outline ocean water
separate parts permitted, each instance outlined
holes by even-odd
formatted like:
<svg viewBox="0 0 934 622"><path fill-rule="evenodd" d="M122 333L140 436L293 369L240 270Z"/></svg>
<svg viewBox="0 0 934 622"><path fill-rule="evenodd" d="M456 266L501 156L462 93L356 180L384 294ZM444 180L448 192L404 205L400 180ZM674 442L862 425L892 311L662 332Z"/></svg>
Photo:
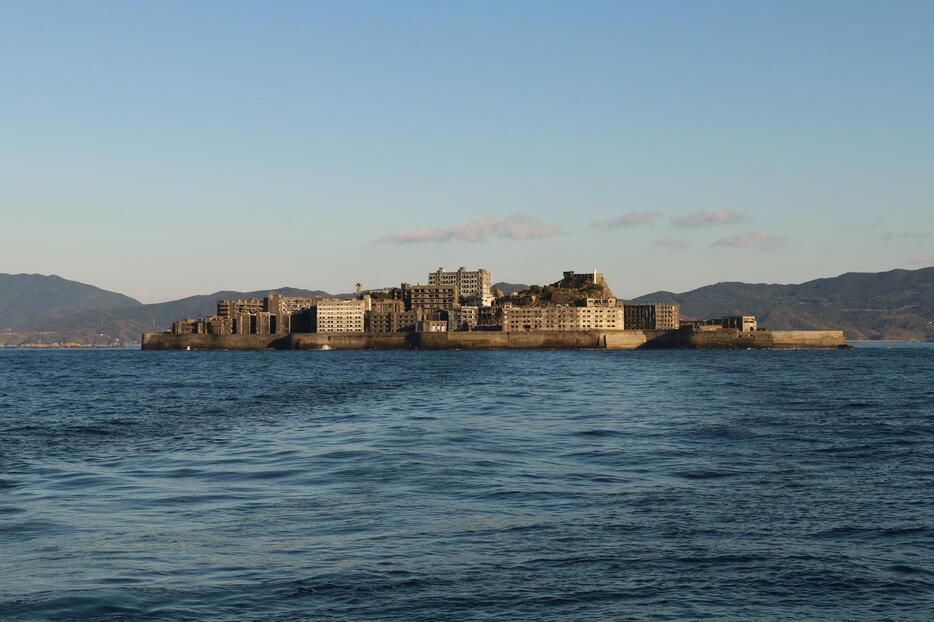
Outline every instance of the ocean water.
<svg viewBox="0 0 934 622"><path fill-rule="evenodd" d="M212 620L931 620L934 616L934 347L867 347L847 351L181 352L0 350L0 620Z"/></svg>

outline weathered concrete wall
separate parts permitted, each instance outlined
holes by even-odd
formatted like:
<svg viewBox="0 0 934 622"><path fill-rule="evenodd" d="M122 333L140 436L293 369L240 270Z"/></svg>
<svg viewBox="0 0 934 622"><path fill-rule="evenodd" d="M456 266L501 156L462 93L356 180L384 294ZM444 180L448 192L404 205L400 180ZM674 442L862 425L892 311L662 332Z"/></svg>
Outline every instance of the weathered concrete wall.
<svg viewBox="0 0 934 622"><path fill-rule="evenodd" d="M644 348L686 348L719 349L772 348L833 348L847 345L842 331L759 331L745 332L727 329L714 331L695 331L686 329L658 334L647 341Z"/></svg>
<svg viewBox="0 0 934 622"><path fill-rule="evenodd" d="M844 331L768 331L772 337L772 347L777 348L827 348L840 347L846 345Z"/></svg>
<svg viewBox="0 0 934 622"><path fill-rule="evenodd" d="M198 349L229 349L233 350L248 349L320 349L324 346L335 349L403 349L409 347L405 333L390 333L384 334L362 333L294 333L290 335L224 335L155 333L142 335L142 350L183 350L189 347L193 350Z"/></svg>
<svg viewBox="0 0 934 622"><path fill-rule="evenodd" d="M622 331L607 331L604 335L604 347L607 349L635 349L643 347L646 343L649 337L647 333L651 334L656 331L630 330L624 330Z"/></svg>
<svg viewBox="0 0 934 622"><path fill-rule="evenodd" d="M325 347L332 349L404 349L409 348L408 333L292 333L289 347L300 350L319 350Z"/></svg>
<svg viewBox="0 0 934 622"><path fill-rule="evenodd" d="M285 349L318 350L326 346L332 349L578 349L694 348L705 349L788 348L831 348L845 346L843 331L766 331L746 332L727 330L697 332L687 329L675 331L626 330L622 331L558 331L512 332L488 331L437 333L296 333L287 336L175 334L163 333L142 335L142 348L147 350L166 349Z"/></svg>
<svg viewBox="0 0 934 622"><path fill-rule="evenodd" d="M475 332L423 333L413 333L413 346L420 349L603 349L608 347L633 349L645 341L641 331L614 331L633 333L627 340L615 336L609 339L612 346L608 345L607 337L612 331L477 331Z"/></svg>
<svg viewBox="0 0 934 622"><path fill-rule="evenodd" d="M150 333L142 335L141 347L144 350L183 350L188 348L209 350L214 349L245 350L267 349L271 348L282 349L288 349L288 336L278 335L226 335L192 334Z"/></svg>

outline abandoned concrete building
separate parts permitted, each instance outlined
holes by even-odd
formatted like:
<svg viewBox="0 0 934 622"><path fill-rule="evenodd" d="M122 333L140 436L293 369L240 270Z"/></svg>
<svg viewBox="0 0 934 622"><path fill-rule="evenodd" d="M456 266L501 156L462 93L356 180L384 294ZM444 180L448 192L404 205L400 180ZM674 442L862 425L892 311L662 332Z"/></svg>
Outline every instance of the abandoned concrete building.
<svg viewBox="0 0 934 622"><path fill-rule="evenodd" d="M515 298L499 298L493 307L489 272L483 268L470 272L462 267L454 272L441 268L429 274L429 285L403 284L399 287L365 291L358 284L357 293L339 298L308 296L288 296L272 291L266 297L216 301L216 315L195 319L183 319L172 323L171 332L178 334L249 335L284 335L297 332L346 333L446 332L451 331L494 330L514 332L559 331L676 330L680 328L697 331L722 330L757 331L757 321L754 315L734 315L703 321L681 321L679 305L666 303L648 304L627 304L613 297L601 272L578 273L568 270L554 287L576 288L593 297L571 299L566 305L524 294Z"/></svg>
<svg viewBox="0 0 934 622"><path fill-rule="evenodd" d="M658 303L654 304L623 304L626 327L630 329L655 330L677 330L680 326L680 307L676 304L665 304Z"/></svg>
<svg viewBox="0 0 934 622"><path fill-rule="evenodd" d="M439 267L435 272L429 273L428 278L429 285L454 285L458 288L460 297L467 300L474 300L481 306L491 306L493 299L491 285L491 277L489 271L481 268L475 271L468 271L464 266L455 271L445 271L443 267Z"/></svg>

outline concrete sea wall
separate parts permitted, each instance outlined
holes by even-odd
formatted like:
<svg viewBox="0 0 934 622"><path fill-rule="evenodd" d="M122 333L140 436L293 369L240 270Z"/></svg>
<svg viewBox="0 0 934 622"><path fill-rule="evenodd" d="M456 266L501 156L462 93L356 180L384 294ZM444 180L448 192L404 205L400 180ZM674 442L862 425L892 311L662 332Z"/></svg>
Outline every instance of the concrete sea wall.
<svg viewBox="0 0 934 622"><path fill-rule="evenodd" d="M413 333L412 346L421 349L591 349L604 348L606 343L600 331L547 331L525 332L477 331L471 332Z"/></svg>
<svg viewBox="0 0 934 622"><path fill-rule="evenodd" d="M685 348L708 349L741 349L752 348L756 349L823 348L845 347L846 343L843 331L764 331L744 332L730 329L713 331L695 331L688 329L660 333L649 339L643 347L648 348Z"/></svg>
<svg viewBox="0 0 934 622"><path fill-rule="evenodd" d="M674 331L625 330L621 331L551 331L517 332L487 331L439 333L295 333L286 336L175 334L163 333L142 335L142 350L222 349L288 349L309 350L332 349L405 349L409 348L430 350L453 349L630 349L653 348L663 349L682 348L705 349L788 348L832 348L846 346L843 331L768 331L742 332L735 330L703 331L682 330Z"/></svg>
<svg viewBox="0 0 934 622"><path fill-rule="evenodd" d="M189 348L203 350L221 349L236 350L281 349L290 349L289 336L285 335L230 335L186 334L178 335L170 333L148 333L142 335L141 350L184 350Z"/></svg>
<svg viewBox="0 0 934 622"><path fill-rule="evenodd" d="M777 348L825 348L842 347L846 345L844 331L764 331L770 333L772 337L772 343L770 347Z"/></svg>
<svg viewBox="0 0 934 622"><path fill-rule="evenodd" d="M405 349L410 347L409 340L409 334L405 333L293 333L290 337L290 348L300 350L343 349Z"/></svg>

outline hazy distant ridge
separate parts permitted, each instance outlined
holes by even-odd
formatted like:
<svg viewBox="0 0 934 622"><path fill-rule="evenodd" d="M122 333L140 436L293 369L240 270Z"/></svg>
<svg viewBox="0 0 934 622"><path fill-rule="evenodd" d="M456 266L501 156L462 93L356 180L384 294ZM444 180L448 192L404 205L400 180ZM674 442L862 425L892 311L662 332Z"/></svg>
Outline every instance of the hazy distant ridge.
<svg viewBox="0 0 934 622"><path fill-rule="evenodd" d="M915 270L895 270L879 273L847 273L837 277L817 279L806 283L785 285L726 282L707 286L683 293L660 291L635 298L631 302L675 302L681 305L682 315L702 319L741 312L758 315L762 326L773 329L801 329L844 328L849 339L934 340L934 267Z"/></svg>
<svg viewBox="0 0 934 622"><path fill-rule="evenodd" d="M525 284L502 282L499 282L492 284L491 288L500 290L506 295L508 295L528 289L529 285Z"/></svg>
<svg viewBox="0 0 934 622"><path fill-rule="evenodd" d="M21 274L0 274L0 329L16 328L31 321L60 317L89 310L141 306L140 302L125 295L104 290L97 287L65 279L55 275Z"/></svg>

